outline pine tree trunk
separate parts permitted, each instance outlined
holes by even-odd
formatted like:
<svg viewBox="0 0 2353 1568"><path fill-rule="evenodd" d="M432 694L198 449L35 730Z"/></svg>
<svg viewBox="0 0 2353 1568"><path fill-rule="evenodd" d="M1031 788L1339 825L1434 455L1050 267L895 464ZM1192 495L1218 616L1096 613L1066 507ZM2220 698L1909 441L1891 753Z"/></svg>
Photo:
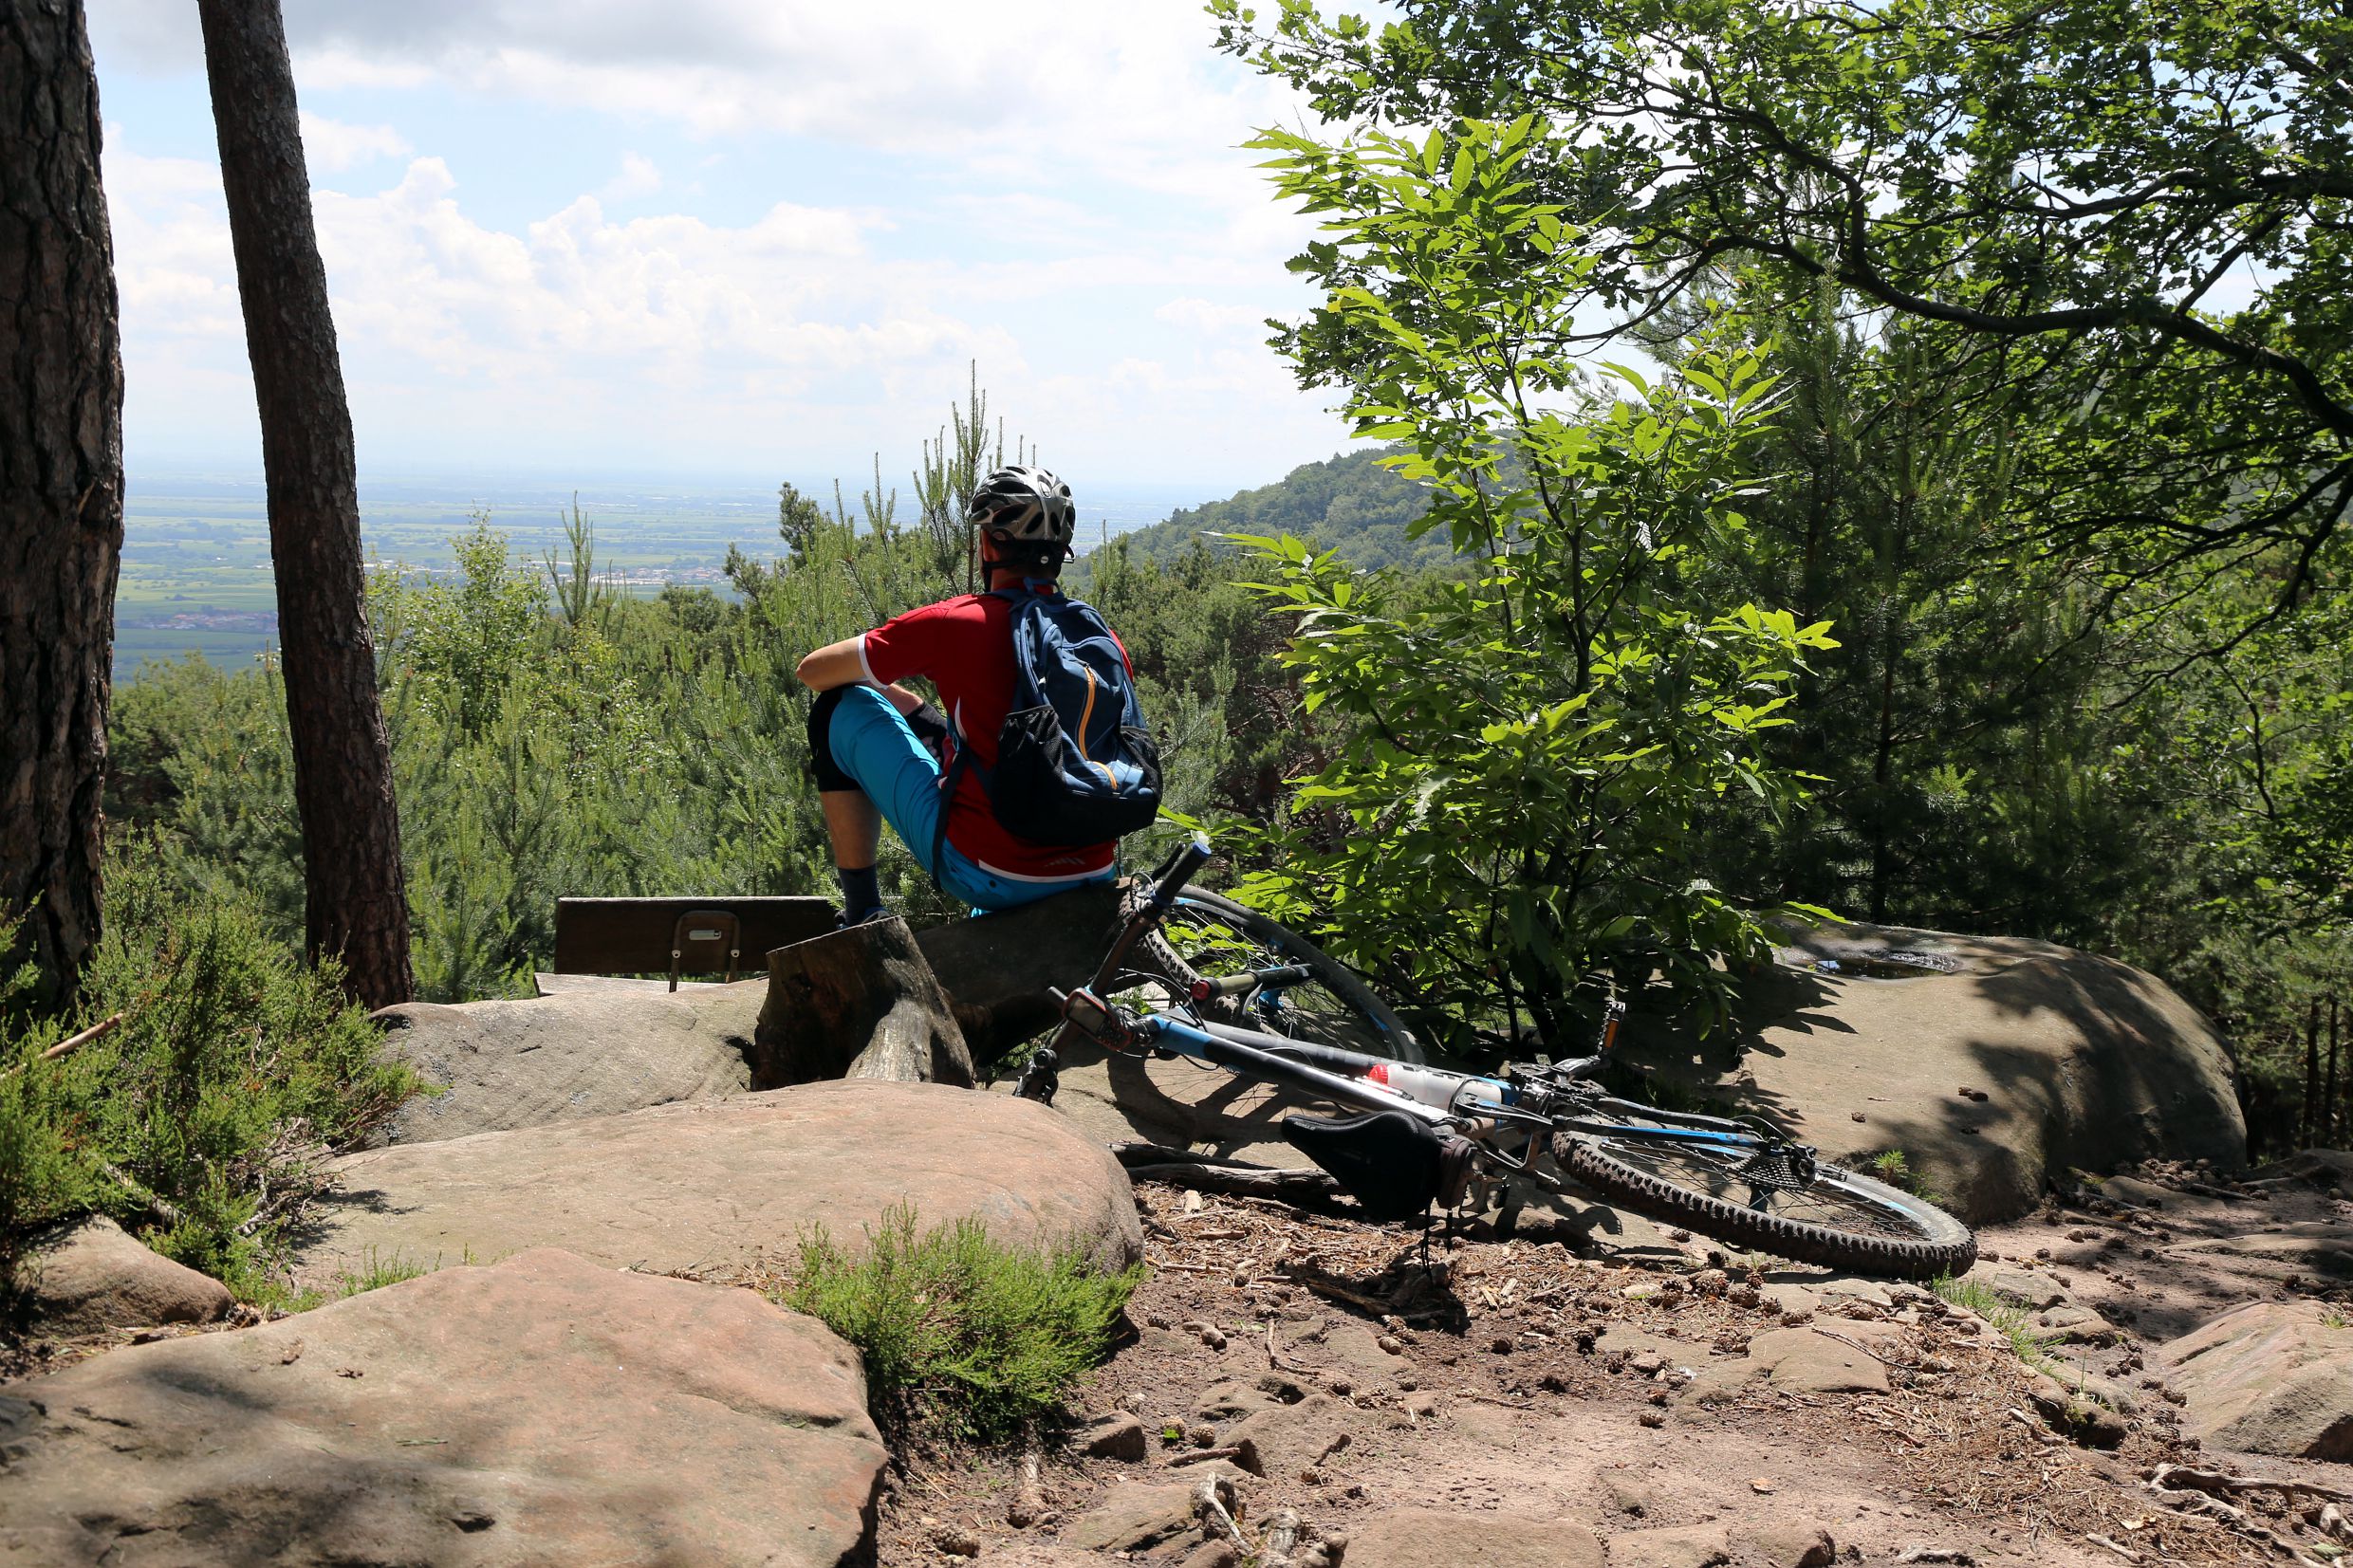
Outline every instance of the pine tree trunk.
<svg viewBox="0 0 2353 1568"><path fill-rule="evenodd" d="M2317 1128L2322 1116L2322 1107L2318 1049L2319 1027L2323 1000L2316 994L2310 1005L2305 1045L2305 1078L2300 1148L2318 1147Z"/></svg>
<svg viewBox="0 0 2353 1568"><path fill-rule="evenodd" d="M2339 1042L2332 1026L2329 1042L2320 1125L2317 1141L2318 1147L2336 1148L2337 1096L2339 1066Z"/></svg>
<svg viewBox="0 0 2353 1568"><path fill-rule="evenodd" d="M101 119L82 0L12 1L0 10L0 360L9 385L0 391L0 920L28 916L10 949L29 949L43 970L42 1002L67 997L100 930L102 790L117 578L122 536L121 370L108 216L100 177Z"/></svg>
<svg viewBox="0 0 2353 1568"><path fill-rule="evenodd" d="M2340 1045L2339 1030L2340 1021L2340 1005L2338 998L2331 996L2329 1003L2329 1055L2332 1090ZM2336 1125L2340 1125L2333 1092L2327 1118L2332 1122L2332 1135ZM2324 1140L2324 1147L2339 1147L2333 1138Z"/></svg>
<svg viewBox="0 0 2353 1568"><path fill-rule="evenodd" d="M339 954L346 968L346 989L372 1007L406 1001L412 994L407 912L388 741L377 689L375 654L366 621L353 436L322 260L317 246L292 75L278 0L197 0L241 297L259 410L296 795L306 861L306 945L313 957Z"/></svg>

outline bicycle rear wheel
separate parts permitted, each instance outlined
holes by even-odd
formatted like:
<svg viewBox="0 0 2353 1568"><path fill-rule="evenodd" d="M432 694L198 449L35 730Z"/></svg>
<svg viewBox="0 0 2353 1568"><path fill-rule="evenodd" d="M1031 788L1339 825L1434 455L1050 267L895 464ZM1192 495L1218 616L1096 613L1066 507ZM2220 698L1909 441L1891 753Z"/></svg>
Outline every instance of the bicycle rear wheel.
<svg viewBox="0 0 2353 1568"><path fill-rule="evenodd" d="M1411 1062L1425 1061L1426 1054L1412 1032L1361 977L1294 932L1220 895L1189 889L1179 895L1156 939L1152 956L1181 990L1194 981L1289 965L1305 968L1312 977L1306 983L1253 996L1217 999L1198 1005L1205 1017L1260 1031Z"/></svg>
<svg viewBox="0 0 2353 1568"><path fill-rule="evenodd" d="M1752 1164L1752 1152L1563 1133L1554 1138L1554 1158L1563 1169L1613 1202L1655 1220L1678 1224L1730 1245L1832 1268L1915 1281L1964 1273L1975 1259L1975 1238L1963 1223L1920 1197L1825 1162L1802 1184L1787 1171L1761 1171Z"/></svg>

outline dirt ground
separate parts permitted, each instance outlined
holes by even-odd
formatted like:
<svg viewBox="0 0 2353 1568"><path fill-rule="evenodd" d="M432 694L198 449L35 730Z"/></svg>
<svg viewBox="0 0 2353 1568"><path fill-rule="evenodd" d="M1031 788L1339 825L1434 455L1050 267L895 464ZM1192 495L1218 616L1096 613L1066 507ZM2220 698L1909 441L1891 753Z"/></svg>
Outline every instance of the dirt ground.
<svg viewBox="0 0 2353 1568"><path fill-rule="evenodd" d="M1125 1560L1163 1568L1828 1568L1831 1563L2322 1565L2353 1556L2353 1479L2342 1466L2198 1451L2156 1368L2153 1348L2243 1301L2309 1298L2353 1304L2353 1157L2299 1155L2303 1168L2232 1179L2179 1165L2078 1182L2021 1221L1981 1230L1978 1280L2018 1290L2059 1390L2025 1365L2005 1333L1928 1291L1787 1266L1598 1208L1529 1227L1541 1239L1436 1235L1267 1202L1139 1185L1149 1274L1129 1306L1131 1333L1077 1400L1079 1422L1030 1452L917 1452L892 1472L877 1532L882 1567L1080 1568ZM151 1330L6 1348L0 1381L36 1374L136 1339L191 1330ZM2077 1419L2096 1397L2121 1409L2086 1428ZM1231 1524L1195 1501L1207 1481ZM2221 1475L2285 1483L2251 1491Z"/></svg>
<svg viewBox="0 0 2353 1568"><path fill-rule="evenodd" d="M2100 1184L1981 1237L1989 1258L2064 1280L2047 1364L2131 1409L2084 1435L2105 1452L2062 1436L2036 1403L2036 1379L2003 1333L1929 1292L1728 1257L1675 1231L1679 1259L1512 1239L1421 1240L1418 1232L1154 1185L1140 1186L1151 1273L1129 1308L1135 1329L1080 1401L1088 1422L1029 1455L917 1455L896 1476L880 1522L881 1563L1073 1564L1121 1559L1209 1568L1242 1560L1357 1568L1473 1560L1620 1568L1824 1567L1835 1561L2078 1565L2331 1562L2344 1553L2314 1492L2224 1490L2229 1503L2147 1478L2168 1463L2339 1488L2338 1466L2200 1454L2184 1439L2140 1335L2171 1336L2234 1301L2275 1293L2341 1296L2347 1282L2315 1266L2353 1208L2299 1181L2240 1187L2177 1169ZM1233 1530L1192 1501L1205 1479L1232 1506Z"/></svg>

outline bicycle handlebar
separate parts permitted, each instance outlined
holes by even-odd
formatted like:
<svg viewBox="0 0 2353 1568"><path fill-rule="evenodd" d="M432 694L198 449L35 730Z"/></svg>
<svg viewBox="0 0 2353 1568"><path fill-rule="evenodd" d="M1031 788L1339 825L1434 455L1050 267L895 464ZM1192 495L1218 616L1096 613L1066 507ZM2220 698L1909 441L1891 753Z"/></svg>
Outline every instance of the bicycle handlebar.
<svg viewBox="0 0 2353 1568"><path fill-rule="evenodd" d="M1207 837L1196 834L1190 842L1178 850L1158 879L1152 895L1153 904L1164 910L1212 858L1212 850Z"/></svg>

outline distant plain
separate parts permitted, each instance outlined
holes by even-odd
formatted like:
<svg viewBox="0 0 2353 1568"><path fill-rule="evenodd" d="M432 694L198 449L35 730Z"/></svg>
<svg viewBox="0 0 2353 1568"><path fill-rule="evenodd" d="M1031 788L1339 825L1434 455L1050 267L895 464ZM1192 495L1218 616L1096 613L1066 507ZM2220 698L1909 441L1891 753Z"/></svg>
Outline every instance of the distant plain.
<svg viewBox="0 0 2353 1568"><path fill-rule="evenodd" d="M141 662L197 653L225 669L248 663L277 643L277 616L263 489L258 479L179 473L132 477L126 507L125 542L117 601L114 673L118 683L133 677ZM775 488L666 485L639 481L578 489L581 512L596 526L597 570L631 592L654 593L669 581L729 591L721 568L731 542L763 560L778 551ZM361 481L362 543L371 565L426 572L452 570L451 539L470 530L478 512L508 536L518 558L535 561L561 548L575 492L569 487L465 477ZM1209 498L1181 486L1101 487L1081 493L1082 550ZM831 505L832 486L809 482L800 488ZM915 516L902 488L898 515L902 524ZM855 492L845 497L853 517L860 511Z"/></svg>

